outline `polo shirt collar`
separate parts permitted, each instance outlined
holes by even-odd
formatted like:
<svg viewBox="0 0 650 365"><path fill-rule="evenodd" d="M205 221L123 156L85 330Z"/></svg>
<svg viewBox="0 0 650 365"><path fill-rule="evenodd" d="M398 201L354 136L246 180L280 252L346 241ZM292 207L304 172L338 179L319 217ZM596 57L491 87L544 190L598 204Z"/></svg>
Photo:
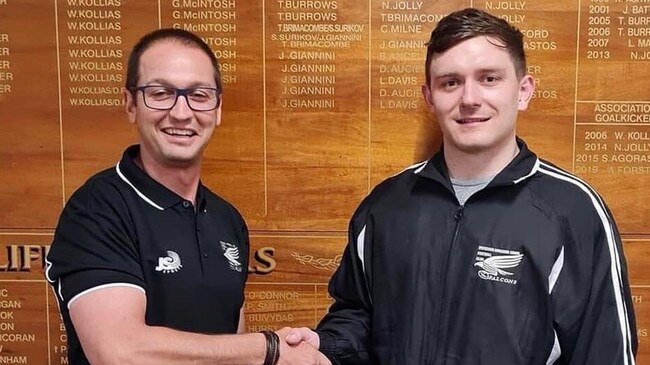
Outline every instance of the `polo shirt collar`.
<svg viewBox="0 0 650 365"><path fill-rule="evenodd" d="M118 163L115 168L119 177L135 191L138 196L150 205L160 210L163 210L181 203L186 200L146 174L135 162L140 150L140 145L132 145L125 150L121 159ZM197 192L197 206L202 207L204 194L202 190L204 189L203 185L199 182L199 186Z"/></svg>

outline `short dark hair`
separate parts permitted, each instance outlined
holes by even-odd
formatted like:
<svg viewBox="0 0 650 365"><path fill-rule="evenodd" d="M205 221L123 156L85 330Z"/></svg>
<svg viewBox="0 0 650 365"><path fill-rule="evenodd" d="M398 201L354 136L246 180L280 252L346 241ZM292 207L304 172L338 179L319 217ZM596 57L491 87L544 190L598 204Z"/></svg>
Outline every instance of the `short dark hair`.
<svg viewBox="0 0 650 365"><path fill-rule="evenodd" d="M167 40L171 40L179 42L185 45L197 47L201 50L210 58L214 71L214 80L219 93L222 93L222 85L220 69L218 60L208 45L198 36L186 30L170 28L163 28L151 32L143 36L135 45L132 49L128 61L126 80L125 85L126 89L133 91L139 81L139 76L138 72L140 61L142 54L154 44L160 41Z"/></svg>
<svg viewBox="0 0 650 365"><path fill-rule="evenodd" d="M504 20L479 9L473 8L467 8L449 14L441 19L431 34L427 47L427 53L425 65L427 86L430 82L430 64L434 55L442 53L463 41L479 36L487 36L500 41L494 45L504 48L510 55L514 63L517 76L522 77L526 72L526 62L523 41L523 35L521 31Z"/></svg>

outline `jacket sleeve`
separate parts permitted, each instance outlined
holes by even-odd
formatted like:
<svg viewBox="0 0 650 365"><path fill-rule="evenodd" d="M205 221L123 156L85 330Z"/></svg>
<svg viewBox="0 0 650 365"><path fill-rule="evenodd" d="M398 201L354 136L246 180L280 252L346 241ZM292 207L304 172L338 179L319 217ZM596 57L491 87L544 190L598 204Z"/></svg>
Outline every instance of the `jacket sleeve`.
<svg viewBox="0 0 650 365"><path fill-rule="evenodd" d="M334 301L327 315L322 319L317 328L321 343L320 350L335 364L370 364L370 335L372 308L369 281L371 276L367 274L370 262L364 258L369 256L372 233L370 225L366 225L364 215L361 207L350 222L348 243L343 255L341 264L331 279L329 285L329 292Z"/></svg>
<svg viewBox="0 0 650 365"><path fill-rule="evenodd" d="M553 352L559 355L559 359L555 364L582 365L634 365L638 343L636 331L635 319L628 280L626 263L619 233L610 212L597 194L594 199L595 213L574 215L566 219L567 240L561 253L561 271L558 276L557 283L551 292L551 300L554 310L554 324L556 331L556 341Z"/></svg>

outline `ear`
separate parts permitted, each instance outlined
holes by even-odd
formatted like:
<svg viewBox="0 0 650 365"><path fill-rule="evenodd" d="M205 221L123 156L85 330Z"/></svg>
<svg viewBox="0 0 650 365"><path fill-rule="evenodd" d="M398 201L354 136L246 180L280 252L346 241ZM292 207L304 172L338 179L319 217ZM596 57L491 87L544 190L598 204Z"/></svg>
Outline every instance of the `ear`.
<svg viewBox="0 0 650 365"><path fill-rule="evenodd" d="M130 123L135 124L136 120L136 101L133 93L125 88L122 88L124 105L125 105L125 110L129 118ZM135 94L137 97L137 90Z"/></svg>
<svg viewBox="0 0 650 365"><path fill-rule="evenodd" d="M433 103L433 97L429 85L424 84L421 87L422 94L425 102L428 107L433 111L435 111L435 107Z"/></svg>
<svg viewBox="0 0 650 365"><path fill-rule="evenodd" d="M221 95L219 95L220 100L219 107L216 109L215 114L216 119L215 126L219 126L221 122L221 114L223 102L223 96Z"/></svg>
<svg viewBox="0 0 650 365"><path fill-rule="evenodd" d="M531 75L527 74L520 80L519 86L518 101L518 110L520 111L527 110L528 104L532 98L534 92L535 86L534 78Z"/></svg>
<svg viewBox="0 0 650 365"><path fill-rule="evenodd" d="M220 125L221 121L221 105L216 111L216 118L215 127Z"/></svg>

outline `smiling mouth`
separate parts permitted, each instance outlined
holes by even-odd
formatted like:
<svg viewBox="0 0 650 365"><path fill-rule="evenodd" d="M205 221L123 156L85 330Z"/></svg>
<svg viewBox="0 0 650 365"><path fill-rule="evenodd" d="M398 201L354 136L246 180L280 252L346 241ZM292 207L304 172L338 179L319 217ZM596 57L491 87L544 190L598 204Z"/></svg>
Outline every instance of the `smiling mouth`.
<svg viewBox="0 0 650 365"><path fill-rule="evenodd" d="M485 122L491 119L489 118L480 118L475 117L471 118L466 118L456 119L456 122L460 124L464 124L479 123Z"/></svg>
<svg viewBox="0 0 650 365"><path fill-rule="evenodd" d="M191 137L197 135L197 133L191 130L184 129L170 128L166 128L162 130L162 132L168 135L176 137Z"/></svg>

